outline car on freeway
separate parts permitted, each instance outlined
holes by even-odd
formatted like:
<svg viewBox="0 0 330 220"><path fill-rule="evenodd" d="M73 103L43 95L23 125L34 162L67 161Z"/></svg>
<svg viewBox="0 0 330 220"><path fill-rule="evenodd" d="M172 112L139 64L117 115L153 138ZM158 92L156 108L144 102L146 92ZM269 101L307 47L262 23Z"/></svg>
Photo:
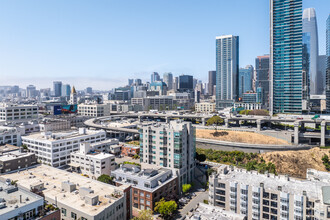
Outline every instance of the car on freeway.
<svg viewBox="0 0 330 220"><path fill-rule="evenodd" d="M292 129L288 129L288 131L293 132L291 131L295 131Z"/></svg>
<svg viewBox="0 0 330 220"><path fill-rule="evenodd" d="M275 131L281 131L281 129L277 128L276 127Z"/></svg>

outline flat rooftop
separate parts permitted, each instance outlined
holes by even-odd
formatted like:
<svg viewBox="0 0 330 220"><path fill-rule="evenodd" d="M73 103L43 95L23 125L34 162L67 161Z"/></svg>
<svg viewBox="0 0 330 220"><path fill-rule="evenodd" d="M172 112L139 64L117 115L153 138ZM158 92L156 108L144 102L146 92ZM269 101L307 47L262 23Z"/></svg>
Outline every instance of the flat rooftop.
<svg viewBox="0 0 330 220"><path fill-rule="evenodd" d="M8 152L3 155L0 155L0 161L8 161L19 158L30 156L34 154L35 153L23 152L19 152L19 150L14 151Z"/></svg>
<svg viewBox="0 0 330 220"><path fill-rule="evenodd" d="M40 132L32 134L31 134L28 136L22 137L28 139L41 140L54 141L66 139L70 139L80 137L82 137L87 135L91 135L99 133L100 134L105 132L101 130L90 130L86 129L84 133L77 131L79 130L72 130L57 132Z"/></svg>
<svg viewBox="0 0 330 220"><path fill-rule="evenodd" d="M278 191L278 186L281 186L282 188L281 192L290 194L301 195L302 197L304 190L308 197L316 200L319 199L322 201L322 187L330 186L330 184L325 182L313 180L312 181L308 180L303 180L290 177L282 175L277 176L273 174L261 174L255 171L247 171L244 169L236 168L232 171L230 167L227 174L217 174L219 179L228 181L229 182L236 182L240 184L248 185L253 186L260 187L260 183L264 183L264 188L276 191ZM219 170L224 167L227 165L224 165L219 168Z"/></svg>
<svg viewBox="0 0 330 220"><path fill-rule="evenodd" d="M44 183L44 190L42 191L47 201L49 199L54 201L57 197L57 202L69 206L86 214L92 216L96 215L104 210L105 208L110 206L121 197L117 198L110 196L114 193L121 193L129 186L125 184L118 187L100 182L80 175L55 168L45 165L39 165L24 171L3 175L4 178L8 178L13 180L17 180L17 184L29 190L31 186ZM94 190L94 195L98 195L100 203L94 206L87 204L81 198L78 192L80 187L88 188ZM66 192L61 190L61 184L66 181L70 181L70 183L76 184L76 190L72 192Z"/></svg>
<svg viewBox="0 0 330 220"><path fill-rule="evenodd" d="M31 192L26 190L19 187L17 188L12 185L8 185L3 181L6 181L2 178L1 177L0 183L0 187L2 187L2 189L0 192L0 200L2 199L6 200L4 201L0 201L0 205L3 202L4 202L6 206L4 208L0 208L0 216L4 214L12 211L18 208L20 208L31 204L37 201L39 201L42 203L39 205L43 205L43 198ZM22 202L20 202L20 197L21 195ZM10 189L9 194L7 189Z"/></svg>
<svg viewBox="0 0 330 220"><path fill-rule="evenodd" d="M222 209L218 207L213 206L202 203L199 203L198 206L191 217L188 217L188 220L241 220L245 219L245 215L241 214L235 214L237 213L227 211Z"/></svg>
<svg viewBox="0 0 330 220"><path fill-rule="evenodd" d="M19 147L13 145L7 144L5 145L0 146L0 156L2 153L6 153L7 152L19 150Z"/></svg>
<svg viewBox="0 0 330 220"><path fill-rule="evenodd" d="M119 168L111 172L111 176L116 176L115 182L122 184L122 183L127 184L134 184L126 182L127 178L139 182L133 186L146 191L153 192L177 177L174 171L168 168L162 168L147 164L142 163L141 167L131 164L124 164ZM152 188L146 187L144 183L148 183L155 184ZM120 181L119 178L123 178Z"/></svg>

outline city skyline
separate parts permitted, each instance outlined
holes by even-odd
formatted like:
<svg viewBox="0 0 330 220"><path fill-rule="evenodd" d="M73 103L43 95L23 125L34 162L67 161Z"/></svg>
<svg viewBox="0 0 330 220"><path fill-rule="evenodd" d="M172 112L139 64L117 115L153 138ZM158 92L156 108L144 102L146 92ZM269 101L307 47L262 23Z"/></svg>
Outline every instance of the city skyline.
<svg viewBox="0 0 330 220"><path fill-rule="evenodd" d="M156 3L152 4L148 1L136 5L133 1L127 10L133 14L118 15L113 9L125 10L121 3L100 2L91 6L87 2L83 2L75 13L70 14L72 7L78 7L74 3L68 4L66 8L62 8L64 2L58 2L53 5L24 3L13 1L3 4L1 17L4 34L0 37L0 45L3 49L0 53L0 71L4 80L0 85L11 85L18 84L21 88L33 83L38 88L47 88L52 87L50 82L59 80L81 89L90 86L104 90L108 90L116 87L120 84L126 84L126 78L140 78L144 81L150 79L151 72L157 72L161 75L165 72L172 72L174 76L185 74L191 75L206 82L209 70L215 70L214 37L227 34L232 34L240 36L240 67L254 64L254 59L258 56L269 54L269 2L249 1L249 3L237 0L232 2L223 2L209 1L208 4L203 3L187 4L183 2ZM316 9L318 24L320 55L325 54L325 24L328 14L325 0L316 1L304 0L303 8L312 7ZM265 9L260 13L249 13L249 9ZM234 7L240 14L239 18L230 13ZM222 21L225 17L229 17L233 20L230 25ZM180 14L183 6L187 6L191 11ZM139 14L144 10L153 11L148 16L145 12L144 17ZM212 14L221 6L229 8ZM137 20L133 24L127 23L134 16ZM169 14L156 13L165 11L170 8ZM150 16L154 16L155 21L150 21ZM236 9L238 1L242 7ZM132 11L135 6L139 13ZM162 30L154 25L162 25ZM95 11L100 13L94 18ZM241 16L250 18L242 20ZM15 15L16 10L22 12ZM55 6L51 10L48 6ZM121 24L126 25L124 30ZM191 47L192 43L198 46ZM93 15L91 19L87 17ZM146 9L142 8L147 5Z"/></svg>

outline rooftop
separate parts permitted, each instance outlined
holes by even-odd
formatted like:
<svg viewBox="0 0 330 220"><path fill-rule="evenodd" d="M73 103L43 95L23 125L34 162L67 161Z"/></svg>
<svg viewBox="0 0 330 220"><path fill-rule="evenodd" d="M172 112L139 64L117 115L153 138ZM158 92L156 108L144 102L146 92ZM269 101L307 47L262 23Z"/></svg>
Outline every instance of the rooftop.
<svg viewBox="0 0 330 220"><path fill-rule="evenodd" d="M244 169L231 168L225 165L218 168L218 178L230 182L235 182L239 184L260 187L261 182L264 188L271 190L278 191L279 187L281 187L281 193L293 194L303 196L304 192L310 198L317 200L322 199L322 187L330 186L330 183L314 180L304 180L293 178L287 176L281 175L277 176L273 174L261 174L255 171L247 171ZM228 174L224 174L223 170L227 168Z"/></svg>
<svg viewBox="0 0 330 220"><path fill-rule="evenodd" d="M0 161L8 161L18 158L30 156L34 154L35 153L23 152L19 152L19 150L14 151L8 152L3 155L0 155Z"/></svg>
<svg viewBox="0 0 330 220"><path fill-rule="evenodd" d="M72 130L57 132L42 132L31 134L28 136L22 137L25 139L44 140L53 141L67 139L71 139L88 135L99 134L106 133L102 130L90 130L83 128L78 129L80 130Z"/></svg>
<svg viewBox="0 0 330 220"><path fill-rule="evenodd" d="M218 207L213 206L202 203L198 203L198 208L194 211L192 216L187 218L189 220L236 220L241 220L245 219L245 215L241 214L237 214L233 212L226 211Z"/></svg>
<svg viewBox="0 0 330 220"><path fill-rule="evenodd" d="M45 165L39 165L24 171L3 175L4 178L7 178L17 180L17 184L29 190L31 186L43 184L44 188L42 191L45 196L45 199L55 200L57 197L57 202L69 206L86 214L92 216L96 215L122 197L122 192L129 186L124 184L118 187L100 182L89 178ZM98 203L95 205L87 204L80 196L81 190L86 191L85 188L92 190L93 192L90 196L98 196ZM74 186L77 188L71 192L62 189L64 183ZM114 195L121 195L118 197L114 197Z"/></svg>
<svg viewBox="0 0 330 220"><path fill-rule="evenodd" d="M43 203L43 198L31 192L26 190L19 187L18 188L12 185L10 185L10 180L7 185L6 181L5 183L5 179L1 178L0 182L0 186L2 189L0 192L0 216L11 211L15 210L15 209L29 205L37 201L41 201L41 206Z"/></svg>
<svg viewBox="0 0 330 220"><path fill-rule="evenodd" d="M119 168L111 172L111 176L115 176L115 181L119 183L133 184L133 187L152 192L156 190L160 187L176 178L176 176L173 170L164 168L160 168L152 165L148 165L142 164L142 168L136 165L130 164L124 164ZM146 183L148 186L147 188Z"/></svg>
<svg viewBox="0 0 330 220"><path fill-rule="evenodd" d="M13 145L8 144L0 146L0 156L3 152L4 153L12 151L15 151L19 149L19 147Z"/></svg>

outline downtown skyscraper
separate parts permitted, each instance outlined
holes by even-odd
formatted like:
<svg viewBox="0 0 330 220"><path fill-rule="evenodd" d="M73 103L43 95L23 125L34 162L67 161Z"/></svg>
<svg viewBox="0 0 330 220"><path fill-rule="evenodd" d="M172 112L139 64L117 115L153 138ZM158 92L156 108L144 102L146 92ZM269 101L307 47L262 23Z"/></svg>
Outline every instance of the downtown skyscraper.
<svg viewBox="0 0 330 220"><path fill-rule="evenodd" d="M330 13L329 15L326 22L326 51L327 61L326 78L326 108L329 113L330 111Z"/></svg>
<svg viewBox="0 0 330 220"><path fill-rule="evenodd" d="M266 55L262 56L258 56L255 60L256 81L255 84L255 91L259 91L262 95L261 100L263 108L268 109L269 109L269 89L270 85L269 80L269 55Z"/></svg>
<svg viewBox="0 0 330 220"><path fill-rule="evenodd" d="M237 101L238 95L238 82L239 60L239 37L231 35L225 35L216 37L216 109L222 109L228 107L232 107L235 101Z"/></svg>
<svg viewBox="0 0 330 220"><path fill-rule="evenodd" d="M270 0L270 87L270 114L283 113L302 113L303 84L302 63L302 0Z"/></svg>
<svg viewBox="0 0 330 220"><path fill-rule="evenodd" d="M308 8L303 11L303 24L302 28L303 36L302 34L303 48L303 61L309 62L303 66L304 71L308 72L309 80L309 91L310 95L318 95L322 94L323 90L323 78L319 75L318 66L318 57L319 53L318 48L318 38L317 23L315 9L313 8ZM305 67L308 68L309 69L305 69Z"/></svg>

